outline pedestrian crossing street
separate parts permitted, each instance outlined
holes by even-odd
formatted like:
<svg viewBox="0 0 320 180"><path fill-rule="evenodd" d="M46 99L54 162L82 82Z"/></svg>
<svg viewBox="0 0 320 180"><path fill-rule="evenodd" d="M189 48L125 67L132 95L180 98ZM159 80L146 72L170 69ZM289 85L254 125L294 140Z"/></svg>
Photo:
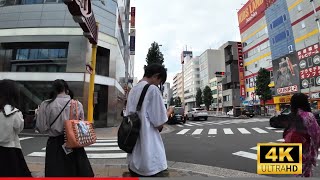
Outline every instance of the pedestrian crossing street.
<svg viewBox="0 0 320 180"><path fill-rule="evenodd" d="M196 129L190 130L192 129L186 129L178 130L177 135L216 135L220 134L227 135L233 135L242 134L246 135L251 134L261 134L274 133L274 132L278 133L282 133L283 131L284 130L279 130L275 128L271 127L267 127L263 128L253 127L255 128L223 128L217 129L219 128L209 129Z"/></svg>
<svg viewBox="0 0 320 180"><path fill-rule="evenodd" d="M235 119L219 121L187 121L187 123L183 124L178 124L175 126L183 128L186 127L201 126L214 125L218 125L235 124L240 124L256 122L266 122L270 120L266 118L252 118L250 119Z"/></svg>
<svg viewBox="0 0 320 180"><path fill-rule="evenodd" d="M246 151L239 151L231 154L233 154L233 155L249 159L253 160L257 160L257 146L253 146L255 147L250 148L250 150ZM275 142L268 142L271 143L279 143L284 142L284 139L279 139ZM319 155L317 159L320 160L320 149L319 151Z"/></svg>
<svg viewBox="0 0 320 180"><path fill-rule="evenodd" d="M119 148L117 143L117 139L97 139L96 143L88 147L85 147L85 150L89 159L122 159L127 157L127 153L126 153ZM45 157L45 152L46 148L44 147L38 152L33 152L27 155L29 157Z"/></svg>

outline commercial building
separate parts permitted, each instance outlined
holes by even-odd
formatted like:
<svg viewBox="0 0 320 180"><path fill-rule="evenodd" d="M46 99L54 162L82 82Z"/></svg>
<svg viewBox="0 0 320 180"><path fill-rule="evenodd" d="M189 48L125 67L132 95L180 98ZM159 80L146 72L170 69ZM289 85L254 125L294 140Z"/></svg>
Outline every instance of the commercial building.
<svg viewBox="0 0 320 180"><path fill-rule="evenodd" d="M214 76L215 78L215 72L223 72L225 71L225 67L223 53L221 50L218 50L208 49L199 56L200 79L200 87L202 90L206 87L204 86L209 86L210 78L211 80Z"/></svg>
<svg viewBox="0 0 320 180"><path fill-rule="evenodd" d="M184 93L183 86L183 78L182 73L178 73L174 76L173 81L173 98L178 98L178 96L181 100L181 102L183 102L183 98L184 94L182 93Z"/></svg>
<svg viewBox="0 0 320 180"><path fill-rule="evenodd" d="M60 0L42 0L30 1L2 0L0 6L0 79L12 79L18 82L21 89L21 97L20 108L24 115L26 121L32 120L35 108L44 100L48 98L51 83L56 79L63 79L67 81L74 93L74 97L83 103L85 114L87 114L88 94L90 74L86 70L86 65L91 63L91 45L86 37L83 36L83 31L77 23L73 19L66 5ZM117 1L113 0L106 0L102 1L93 1L92 6L95 17L99 24L99 28L94 97L94 123L96 127L116 126L120 121L120 112L123 106L124 93L123 82L127 62L130 56L129 47L129 24L130 0ZM128 67L128 77L133 77L133 66Z"/></svg>
<svg viewBox="0 0 320 180"><path fill-rule="evenodd" d="M199 57L193 57L195 58L186 57L184 63L184 96L185 110L189 110L192 108L196 107L196 97L197 89L200 88L200 78L199 61Z"/></svg>
<svg viewBox="0 0 320 180"><path fill-rule="evenodd" d="M223 111L223 98L222 81L222 77L215 77L211 79L210 80L210 88L212 93L213 101L212 105L211 105L213 110L216 111Z"/></svg>
<svg viewBox="0 0 320 180"><path fill-rule="evenodd" d="M168 107L170 102L170 97L171 99L170 94L170 83L166 83L162 86L164 87L162 95L163 95L163 98L165 106Z"/></svg>
<svg viewBox="0 0 320 180"><path fill-rule="evenodd" d="M223 98L223 111L226 112L236 107L240 107L240 103L242 99L240 95L240 90L239 65L238 58L239 60L238 47L238 42L236 42L228 41L219 48L223 51L225 66L225 74L222 81L223 90L222 94Z"/></svg>

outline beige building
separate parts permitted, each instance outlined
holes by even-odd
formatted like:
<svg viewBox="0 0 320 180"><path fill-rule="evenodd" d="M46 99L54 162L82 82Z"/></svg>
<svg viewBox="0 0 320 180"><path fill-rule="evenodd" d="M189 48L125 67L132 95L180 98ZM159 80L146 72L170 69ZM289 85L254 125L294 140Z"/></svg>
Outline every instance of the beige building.
<svg viewBox="0 0 320 180"><path fill-rule="evenodd" d="M221 111L223 107L223 101L222 103L223 98L222 83L222 77L215 77L211 79L210 80L210 86L212 93L213 101L212 106L213 110L215 110L216 111L218 107L218 99L219 101L219 111Z"/></svg>
<svg viewBox="0 0 320 180"><path fill-rule="evenodd" d="M183 92L184 94L183 85L183 76L181 72L179 73L178 74L174 76L173 81L173 98L181 97L180 98L182 103L184 101L183 96L184 96Z"/></svg>

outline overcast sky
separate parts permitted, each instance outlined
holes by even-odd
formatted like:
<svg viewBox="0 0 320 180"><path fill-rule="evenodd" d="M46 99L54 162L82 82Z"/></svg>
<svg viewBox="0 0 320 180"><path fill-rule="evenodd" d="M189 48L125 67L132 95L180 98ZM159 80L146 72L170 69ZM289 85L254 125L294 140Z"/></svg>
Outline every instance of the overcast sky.
<svg viewBox="0 0 320 180"><path fill-rule="evenodd" d="M163 46L160 49L164 55L165 65L168 69L168 77L167 81L172 85L173 77L176 73L181 72L180 56L183 49L188 45L188 50L192 50L194 56L198 56L207 49L215 49L219 47L227 41L240 41L240 33L238 27L237 11L249 0L131 0L131 6L136 7L136 45L135 68L134 74L138 79L142 78L144 72L143 67L146 63L145 59L149 48L154 40Z"/></svg>

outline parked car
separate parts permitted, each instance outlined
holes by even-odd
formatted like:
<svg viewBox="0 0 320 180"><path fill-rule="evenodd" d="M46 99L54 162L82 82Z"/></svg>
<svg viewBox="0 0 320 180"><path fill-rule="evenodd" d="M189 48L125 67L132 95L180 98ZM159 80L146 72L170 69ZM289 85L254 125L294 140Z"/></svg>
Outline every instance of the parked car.
<svg viewBox="0 0 320 180"><path fill-rule="evenodd" d="M196 120L207 120L208 118L208 113L205 109L201 108L192 108L191 111L190 109L186 115L186 119L189 120L189 119Z"/></svg>
<svg viewBox="0 0 320 180"><path fill-rule="evenodd" d="M269 122L271 127L278 128L286 128L288 125L290 121L291 117L291 109L289 108L285 109L277 116L274 116L271 118ZM317 120L317 122L320 126L320 110L316 109L313 109L312 112Z"/></svg>
<svg viewBox="0 0 320 180"><path fill-rule="evenodd" d="M253 115L255 115L253 110L243 110L241 114L243 115L247 115L246 116L251 118L255 116Z"/></svg>
<svg viewBox="0 0 320 180"><path fill-rule="evenodd" d="M174 111L170 116L168 120L168 124L184 123L186 122L186 118L184 116L184 109L181 107L174 107Z"/></svg>

